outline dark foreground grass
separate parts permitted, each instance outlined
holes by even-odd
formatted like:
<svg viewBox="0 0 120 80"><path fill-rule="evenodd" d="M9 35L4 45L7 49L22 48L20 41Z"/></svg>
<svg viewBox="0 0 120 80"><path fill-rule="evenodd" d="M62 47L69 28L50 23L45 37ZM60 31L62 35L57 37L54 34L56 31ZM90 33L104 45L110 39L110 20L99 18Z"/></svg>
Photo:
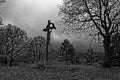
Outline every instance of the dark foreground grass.
<svg viewBox="0 0 120 80"><path fill-rule="evenodd" d="M45 70L33 68L29 66L28 68L28 66L24 67L0 67L0 80L120 80L120 72L118 70L120 69L108 69L98 68L91 66L80 65L68 66L63 66L60 65L56 66L47 66Z"/></svg>

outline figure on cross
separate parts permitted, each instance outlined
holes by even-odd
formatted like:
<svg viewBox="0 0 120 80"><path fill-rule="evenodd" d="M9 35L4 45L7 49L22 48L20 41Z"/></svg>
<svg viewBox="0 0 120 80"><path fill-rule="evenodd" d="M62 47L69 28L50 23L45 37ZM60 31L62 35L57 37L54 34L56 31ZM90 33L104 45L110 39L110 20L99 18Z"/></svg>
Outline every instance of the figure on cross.
<svg viewBox="0 0 120 80"><path fill-rule="evenodd" d="M45 29L42 30L45 32L47 32L47 36L46 45L46 61L48 61L48 48L50 41L50 36L53 29L56 29L55 24L54 26L54 22L53 24L49 19L48 22L48 23Z"/></svg>

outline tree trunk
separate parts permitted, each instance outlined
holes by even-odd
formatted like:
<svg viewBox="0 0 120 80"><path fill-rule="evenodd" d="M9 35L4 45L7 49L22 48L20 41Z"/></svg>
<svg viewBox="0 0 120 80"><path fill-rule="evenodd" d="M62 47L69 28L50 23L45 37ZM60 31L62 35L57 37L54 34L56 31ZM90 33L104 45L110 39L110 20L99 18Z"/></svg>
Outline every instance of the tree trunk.
<svg viewBox="0 0 120 80"><path fill-rule="evenodd" d="M8 68L10 65L11 59L8 58L7 63Z"/></svg>
<svg viewBox="0 0 120 80"><path fill-rule="evenodd" d="M10 60L10 62L9 66L12 66L12 64L14 60L12 57Z"/></svg>
<svg viewBox="0 0 120 80"><path fill-rule="evenodd" d="M11 55L6 58L8 58L7 65L7 66L11 66L13 62L14 58L13 60L13 53L12 52L8 54L10 54Z"/></svg>
<svg viewBox="0 0 120 80"><path fill-rule="evenodd" d="M10 57L7 62L7 66L12 66L13 61L14 61L13 57Z"/></svg>
<svg viewBox="0 0 120 80"><path fill-rule="evenodd" d="M111 66L110 63L110 36L106 36L104 39L103 44L105 54L104 63L104 67L110 67Z"/></svg>
<svg viewBox="0 0 120 80"><path fill-rule="evenodd" d="M5 65L6 67L8 63L8 59L6 55L5 60Z"/></svg>

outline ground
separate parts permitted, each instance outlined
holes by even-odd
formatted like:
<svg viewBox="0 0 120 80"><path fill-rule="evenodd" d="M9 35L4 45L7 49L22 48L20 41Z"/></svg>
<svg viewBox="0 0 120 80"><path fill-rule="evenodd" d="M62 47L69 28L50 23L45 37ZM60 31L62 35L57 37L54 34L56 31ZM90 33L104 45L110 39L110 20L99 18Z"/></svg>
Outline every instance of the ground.
<svg viewBox="0 0 120 80"><path fill-rule="evenodd" d="M15 67L17 66L9 67L2 67L1 65L0 70L0 80L120 80L120 73L118 68L106 69L105 69L101 67L90 66L82 65L73 65L65 66L60 65L56 66L47 66L45 70L41 69L37 69L33 67L29 66L17 67L19 66Z"/></svg>

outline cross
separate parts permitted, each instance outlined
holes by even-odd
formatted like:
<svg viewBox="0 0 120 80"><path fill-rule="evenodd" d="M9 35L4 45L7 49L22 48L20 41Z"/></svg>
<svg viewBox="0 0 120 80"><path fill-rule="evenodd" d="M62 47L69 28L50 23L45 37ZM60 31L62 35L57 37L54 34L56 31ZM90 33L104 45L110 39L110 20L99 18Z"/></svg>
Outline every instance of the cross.
<svg viewBox="0 0 120 80"><path fill-rule="evenodd" d="M45 29L42 30L45 32L47 32L47 36L46 40L47 38L46 43L46 61L50 60L48 58L48 48L50 41L50 36L53 29L56 29L55 24L54 26L54 22L53 24L49 19L48 22L48 23Z"/></svg>

